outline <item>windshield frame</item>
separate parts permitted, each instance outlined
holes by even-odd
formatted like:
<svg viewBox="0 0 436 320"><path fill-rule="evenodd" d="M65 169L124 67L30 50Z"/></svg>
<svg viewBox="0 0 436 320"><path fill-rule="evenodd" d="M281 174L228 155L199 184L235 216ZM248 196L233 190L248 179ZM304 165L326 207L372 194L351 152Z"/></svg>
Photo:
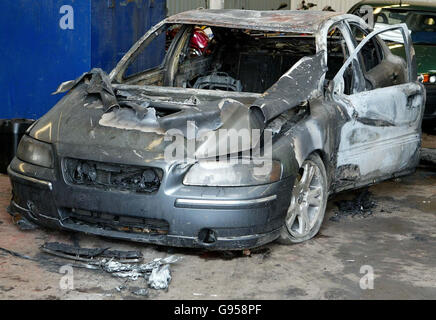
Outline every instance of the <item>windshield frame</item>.
<svg viewBox="0 0 436 320"><path fill-rule="evenodd" d="M146 72L154 72L154 70L168 69L171 64L171 58L180 45L182 39L186 32L193 28L195 24L190 24L176 23L165 19L153 27L138 40L123 57L109 75L109 77L112 83L123 86L131 86L138 87L138 85L125 83ZM129 67L146 47L151 44L153 40L172 25L179 25L181 26L180 30L175 37L164 57L163 62L158 66L132 74L127 77L125 75ZM303 34L301 38L313 38L314 44L315 54L304 56L313 59L320 50L319 45L319 34ZM165 88L179 88L177 87L169 86L165 85L145 85L149 90L153 87L162 89ZM262 94L268 91L272 87L268 87L263 93L245 91L237 92L242 94L255 95ZM192 90L211 91L210 89L194 89ZM249 29L255 33L261 31L257 29ZM229 29L238 29L243 30L245 29L235 27L237 28L226 28ZM301 37L296 34L288 37ZM318 83L323 83L320 78ZM266 30L265 33L273 32ZM295 65L300 64L299 60ZM209 25L213 28L213 23ZM281 79L279 78L274 84ZM189 88L180 88L183 89L191 89Z"/></svg>

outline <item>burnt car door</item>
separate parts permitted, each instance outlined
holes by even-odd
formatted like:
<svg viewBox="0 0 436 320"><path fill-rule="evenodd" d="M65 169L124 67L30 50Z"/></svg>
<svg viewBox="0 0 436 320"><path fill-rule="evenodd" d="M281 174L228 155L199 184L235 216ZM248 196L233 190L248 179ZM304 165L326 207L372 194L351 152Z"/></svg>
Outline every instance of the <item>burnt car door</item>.
<svg viewBox="0 0 436 320"><path fill-rule="evenodd" d="M407 172L414 169L419 159L419 151L421 136L421 126L425 96L425 90L417 78L415 57L409 32L405 24L388 27L371 33L359 24L350 22L348 26L349 32L354 41L356 48L334 78L332 88L333 99L345 110L345 123L341 126L337 158L336 177L336 191L367 184ZM404 49L404 58L392 54L389 46L382 41L379 35L393 31L399 32L403 37L402 45ZM346 72L351 68L358 69L356 73L358 77L352 90L346 90Z"/></svg>

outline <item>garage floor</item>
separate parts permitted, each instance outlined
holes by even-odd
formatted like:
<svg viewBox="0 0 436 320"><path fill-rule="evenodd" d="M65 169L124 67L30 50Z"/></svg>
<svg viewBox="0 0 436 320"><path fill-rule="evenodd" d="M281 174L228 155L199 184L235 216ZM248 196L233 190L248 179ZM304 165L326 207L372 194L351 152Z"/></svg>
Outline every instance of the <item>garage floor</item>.
<svg viewBox="0 0 436 320"><path fill-rule="evenodd" d="M150 290L148 298L159 299L378 299L436 299L436 170L422 167L413 175L370 187L371 199L377 204L371 215L338 216L335 202L342 198L352 198L360 192L346 192L330 200L325 221L320 233L315 239L299 245L285 246L274 243L245 257L241 252L231 255L181 249L166 248L106 240L98 237L46 230L19 231L6 211L11 190L7 175L0 175L0 247L33 257L39 261L29 261L0 251L0 299L126 299L144 299L131 293L146 284L144 279L129 282L95 270L74 268L74 290L60 290L59 282L64 275L59 272L59 265L71 262L39 252L39 246L48 241L77 242L83 247L107 247L142 251L146 261L172 254L181 255L182 261L172 266L173 279L167 292ZM360 272L362 266L370 266L374 272L374 289L361 290L358 282L366 274ZM125 284L125 289L119 292L115 288Z"/></svg>

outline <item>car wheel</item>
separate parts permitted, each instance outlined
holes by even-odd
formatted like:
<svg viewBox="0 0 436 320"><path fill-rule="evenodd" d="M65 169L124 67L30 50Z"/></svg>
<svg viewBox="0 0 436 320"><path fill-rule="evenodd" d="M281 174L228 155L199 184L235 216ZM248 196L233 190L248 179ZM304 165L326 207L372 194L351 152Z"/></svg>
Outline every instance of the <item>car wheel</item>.
<svg viewBox="0 0 436 320"><path fill-rule="evenodd" d="M284 224L278 241L285 244L299 243L312 238L317 234L323 221L328 197L328 187L326 169L320 157L316 154L312 154L303 164L295 181L290 204Z"/></svg>

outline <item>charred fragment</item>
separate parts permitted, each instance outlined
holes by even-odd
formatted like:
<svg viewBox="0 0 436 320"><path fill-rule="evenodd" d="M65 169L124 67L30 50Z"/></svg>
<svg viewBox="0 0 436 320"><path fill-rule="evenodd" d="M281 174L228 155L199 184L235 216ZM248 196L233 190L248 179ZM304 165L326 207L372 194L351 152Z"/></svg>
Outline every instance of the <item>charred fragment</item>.
<svg viewBox="0 0 436 320"><path fill-rule="evenodd" d="M41 246L41 250L47 253L55 255L61 257L65 258L79 261L96 262L100 259L114 259L118 261L133 262L138 262L142 260L143 256L141 252L137 251L131 251L109 250L109 248L86 248L76 247L72 245L64 243L52 242L46 242Z"/></svg>
<svg viewBox="0 0 436 320"><path fill-rule="evenodd" d="M113 107L118 106L118 103L112 88L110 79L107 75L102 69L98 68L93 68L90 72L82 74L79 78L73 81L69 81L61 84L57 90L54 94L62 93L71 90L81 83L84 83L84 87L83 89L88 95L93 96L97 96L102 102L104 110L108 110Z"/></svg>
<svg viewBox="0 0 436 320"><path fill-rule="evenodd" d="M365 188L357 194L355 196L352 200L343 200L335 202L338 208L338 212L334 216L329 219L332 221L339 221L341 217L349 216L353 217L358 216L365 218L373 214L373 210L376 206L376 204L371 198L371 193Z"/></svg>
<svg viewBox="0 0 436 320"><path fill-rule="evenodd" d="M170 265L178 262L180 258L176 256L169 256L165 258L158 258L146 264L134 264L122 263L111 260L105 260L100 264L103 270L109 273L113 276L121 278L126 278L134 281L141 277L145 278L149 287L157 290L162 289L167 289L172 278L171 276ZM137 291L136 294L141 295L146 295L148 291L145 287L142 289Z"/></svg>

